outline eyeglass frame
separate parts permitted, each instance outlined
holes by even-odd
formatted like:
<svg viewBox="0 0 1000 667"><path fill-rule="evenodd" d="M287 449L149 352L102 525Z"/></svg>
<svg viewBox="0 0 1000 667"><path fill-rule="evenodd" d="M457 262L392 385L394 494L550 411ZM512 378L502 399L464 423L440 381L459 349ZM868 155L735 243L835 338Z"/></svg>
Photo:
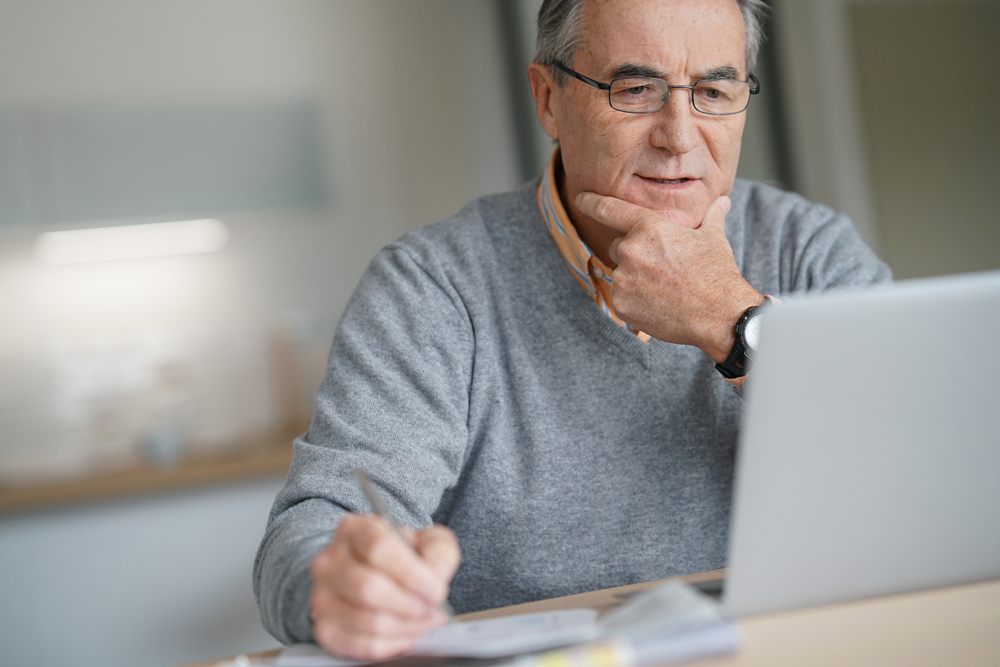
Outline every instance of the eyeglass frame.
<svg viewBox="0 0 1000 667"><path fill-rule="evenodd" d="M715 116L725 116L739 114L745 112L748 107L751 96L759 93L759 81L752 73L748 75L749 80L729 79L701 79L690 85L672 85L664 79L658 77L638 76L619 77L608 83L602 83L579 73L573 70L559 61L554 60L552 64L565 73L585 83L601 90L607 91L609 106L616 111L623 113L636 114L644 114L655 113L663 109L666 105L672 90L676 88L688 89L690 102L695 111L704 115ZM629 111L616 108L611 102L611 89L615 81L627 79L656 79L664 82L667 86L667 94L662 98L663 104L658 109L646 111ZM721 80L739 81L748 85L753 84L750 88L746 105L739 111L720 113L707 112L700 109L694 103L693 95L695 87L703 81L718 81Z"/></svg>

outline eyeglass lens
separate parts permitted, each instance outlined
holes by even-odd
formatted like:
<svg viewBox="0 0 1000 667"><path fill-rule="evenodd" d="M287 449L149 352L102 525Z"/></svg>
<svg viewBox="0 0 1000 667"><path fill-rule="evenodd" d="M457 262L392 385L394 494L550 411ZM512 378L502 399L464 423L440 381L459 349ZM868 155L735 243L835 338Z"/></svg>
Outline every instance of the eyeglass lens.
<svg viewBox="0 0 1000 667"><path fill-rule="evenodd" d="M609 96L611 106L617 110L630 113L647 113L659 111L666 103L671 88L679 88L690 89L686 86L670 86L665 80L653 78L625 78L612 81ZM732 79L700 80L691 89L691 99L696 110L709 114L728 114L742 112L749 104L750 86L745 82Z"/></svg>

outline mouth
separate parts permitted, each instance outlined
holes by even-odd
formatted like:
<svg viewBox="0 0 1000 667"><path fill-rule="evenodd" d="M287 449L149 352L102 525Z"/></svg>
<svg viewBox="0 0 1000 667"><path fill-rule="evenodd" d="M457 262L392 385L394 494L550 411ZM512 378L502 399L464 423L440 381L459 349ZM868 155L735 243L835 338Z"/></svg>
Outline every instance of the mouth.
<svg viewBox="0 0 1000 667"><path fill-rule="evenodd" d="M686 183L695 179L684 177L671 179L647 177L643 176L641 177L645 180L664 185L677 185Z"/></svg>

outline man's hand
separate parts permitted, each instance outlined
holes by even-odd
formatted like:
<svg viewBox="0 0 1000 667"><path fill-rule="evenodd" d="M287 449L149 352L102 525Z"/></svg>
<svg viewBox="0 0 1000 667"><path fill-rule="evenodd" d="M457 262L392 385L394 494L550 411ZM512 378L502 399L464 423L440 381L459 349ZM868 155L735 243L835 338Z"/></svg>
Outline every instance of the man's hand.
<svg viewBox="0 0 1000 667"><path fill-rule="evenodd" d="M611 243L608 253L617 266L612 275L613 287L612 304L616 313L631 326L663 341L697 346L718 363L728 356L734 341L734 325L748 307L762 303L765 298L745 281L737 266L725 233L725 216L731 206L729 198L721 195L709 208L699 228L690 230L652 211L619 199L585 191L578 196L575 203L578 209L598 222L625 234Z"/></svg>
<svg viewBox="0 0 1000 667"><path fill-rule="evenodd" d="M386 522L378 517L350 514L342 520L329 546L314 557L310 569L314 584L310 600L314 636L317 643L334 655L345 658L365 660L380 660L405 652L428 630L448 622L448 616L440 609L440 603L447 598L450 582L459 564L460 556L457 538L448 527L437 525L418 532L403 529L412 544L405 544Z"/></svg>

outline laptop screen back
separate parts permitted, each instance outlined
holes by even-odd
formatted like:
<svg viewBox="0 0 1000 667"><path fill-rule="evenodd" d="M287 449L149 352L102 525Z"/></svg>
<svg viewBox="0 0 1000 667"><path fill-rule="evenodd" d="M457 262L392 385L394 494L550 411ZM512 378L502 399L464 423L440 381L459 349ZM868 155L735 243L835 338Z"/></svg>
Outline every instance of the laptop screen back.
<svg viewBox="0 0 1000 667"><path fill-rule="evenodd" d="M757 364L748 387L738 460L724 606L734 615L773 611L997 577L1000 576L1000 272L906 282L863 293L844 293L792 300L765 315Z"/></svg>

